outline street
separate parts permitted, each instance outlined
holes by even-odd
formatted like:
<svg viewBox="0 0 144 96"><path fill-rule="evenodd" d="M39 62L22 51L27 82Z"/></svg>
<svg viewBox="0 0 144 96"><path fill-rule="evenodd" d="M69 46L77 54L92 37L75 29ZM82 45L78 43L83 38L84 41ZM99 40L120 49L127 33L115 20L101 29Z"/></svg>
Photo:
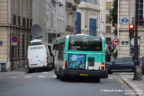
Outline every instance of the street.
<svg viewBox="0 0 144 96"><path fill-rule="evenodd" d="M16 72L0 73L0 96L130 96L128 92L129 89L122 83L119 77L119 75L118 73L111 75L110 74L108 79L102 79L100 83L93 82L92 80L77 79L73 80L65 81L61 81L57 79L53 71L49 71L51 72L36 72L28 74L26 74L23 72Z"/></svg>

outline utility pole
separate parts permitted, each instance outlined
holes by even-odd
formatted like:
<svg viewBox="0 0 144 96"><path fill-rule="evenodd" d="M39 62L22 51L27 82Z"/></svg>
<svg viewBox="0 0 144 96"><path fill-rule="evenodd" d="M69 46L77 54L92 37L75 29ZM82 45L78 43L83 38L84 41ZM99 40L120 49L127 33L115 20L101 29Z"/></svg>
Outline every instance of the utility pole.
<svg viewBox="0 0 144 96"><path fill-rule="evenodd" d="M135 31L134 44L135 45L134 48L134 56L135 54L134 59L134 68L135 66L134 71L134 75L133 80L141 80L140 71L141 73L140 69L141 69L139 65L139 54L138 41L138 0L135 0Z"/></svg>

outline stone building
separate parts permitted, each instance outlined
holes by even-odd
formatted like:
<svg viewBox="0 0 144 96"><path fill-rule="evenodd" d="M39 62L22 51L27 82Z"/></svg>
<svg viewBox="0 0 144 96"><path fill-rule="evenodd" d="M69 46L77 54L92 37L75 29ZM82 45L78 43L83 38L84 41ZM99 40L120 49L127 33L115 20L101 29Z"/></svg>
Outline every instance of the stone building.
<svg viewBox="0 0 144 96"><path fill-rule="evenodd" d="M64 27L65 23L65 4L64 0L33 0L33 24L39 24L42 28L42 37L43 41L46 41L48 43L54 43L57 37L60 37L60 35L65 34L65 25Z"/></svg>
<svg viewBox="0 0 144 96"><path fill-rule="evenodd" d="M134 55L133 51L132 51L134 48L132 44L131 43L132 38L130 38L129 28L129 24L134 24L135 22L134 23L135 11L135 0L118 0L118 8L119 6L118 11L118 37L120 40L120 44L121 45L117 46L118 52L118 56L121 57L126 57ZM144 32L143 15L143 2L144 4L143 0L137 0L139 1L138 5L139 3L138 19L139 17L138 22L139 20L138 27L138 35L140 40L139 51L140 49L139 53L140 57L144 56Z"/></svg>
<svg viewBox="0 0 144 96"><path fill-rule="evenodd" d="M80 22L81 22L81 26L78 27L81 27L81 33L80 31L76 32L79 33L91 35L95 36L99 35L99 34L104 32L105 30L104 23L105 25L105 15L103 14L105 9L103 11L103 7L105 6L100 6L103 4L101 4L103 0L81 0L81 2L79 6L77 7L79 8L78 13L81 14L81 21L77 21Z"/></svg>
<svg viewBox="0 0 144 96"><path fill-rule="evenodd" d="M106 24L105 28L106 30L104 33L105 38L106 42L106 43L111 44L113 39L115 38L114 31L114 26L112 26L112 23L110 19L111 18L110 15L110 10L111 10L113 6L113 1L115 0L105 0L106 7L105 8L106 12L105 10L105 16L106 20L105 18Z"/></svg>
<svg viewBox="0 0 144 96"><path fill-rule="evenodd" d="M65 11L66 9L65 14L65 27L66 35L75 34L76 34L76 30L77 16L77 8L80 3L81 0L65 0Z"/></svg>
<svg viewBox="0 0 144 96"><path fill-rule="evenodd" d="M27 49L29 42L31 38L31 35L30 28L32 24L32 0L0 0L0 62L5 64L6 66L6 70L8 71L13 70L15 69L24 67L25 65ZM16 42L12 42L12 37L13 39L13 41L18 41ZM1 71L1 66L0 69ZM14 37L16 38L13 38Z"/></svg>

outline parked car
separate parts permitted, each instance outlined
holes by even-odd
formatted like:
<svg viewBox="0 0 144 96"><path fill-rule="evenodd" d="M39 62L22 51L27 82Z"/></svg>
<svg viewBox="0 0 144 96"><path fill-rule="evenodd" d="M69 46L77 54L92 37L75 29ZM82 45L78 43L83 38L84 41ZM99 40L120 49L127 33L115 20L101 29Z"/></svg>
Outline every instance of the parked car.
<svg viewBox="0 0 144 96"><path fill-rule="evenodd" d="M44 69L48 70L53 68L53 64L54 60L53 61L53 56L49 47L46 43L42 42L42 40L36 39L31 41L29 46L28 49L27 64L27 73L28 73L34 70L35 69Z"/></svg>
<svg viewBox="0 0 144 96"><path fill-rule="evenodd" d="M106 65L107 69L110 75L111 74L114 72L133 72L134 70L134 64L131 57L121 57L123 58L118 58L114 60L111 62L107 62Z"/></svg>

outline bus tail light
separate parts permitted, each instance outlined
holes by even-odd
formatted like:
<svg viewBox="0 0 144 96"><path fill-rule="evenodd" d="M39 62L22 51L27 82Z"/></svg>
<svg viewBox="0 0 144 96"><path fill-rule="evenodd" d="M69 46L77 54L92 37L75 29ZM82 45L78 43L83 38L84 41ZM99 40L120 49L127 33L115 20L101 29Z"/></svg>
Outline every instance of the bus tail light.
<svg viewBox="0 0 144 96"><path fill-rule="evenodd" d="M103 63L101 63L101 69L104 70L105 66L105 64Z"/></svg>
<svg viewBox="0 0 144 96"><path fill-rule="evenodd" d="M67 68L68 63L69 62L65 61L65 68Z"/></svg>

